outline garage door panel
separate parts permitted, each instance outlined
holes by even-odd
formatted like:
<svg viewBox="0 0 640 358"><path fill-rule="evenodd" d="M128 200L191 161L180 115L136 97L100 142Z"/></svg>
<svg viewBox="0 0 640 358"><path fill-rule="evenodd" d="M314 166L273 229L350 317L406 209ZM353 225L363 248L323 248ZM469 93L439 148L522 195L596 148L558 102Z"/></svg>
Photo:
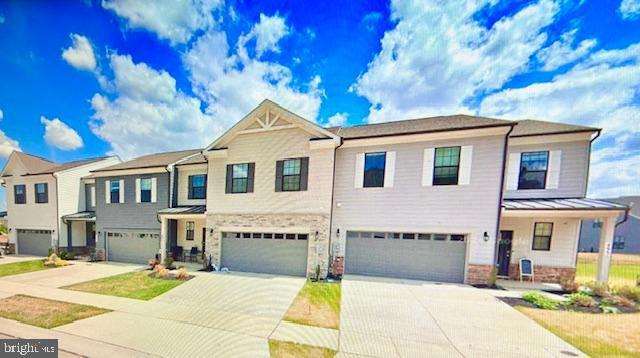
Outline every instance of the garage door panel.
<svg viewBox="0 0 640 358"><path fill-rule="evenodd" d="M223 238L222 245L221 266L226 267L232 271L238 271L263 273L302 276L306 276L307 258L307 251L308 241L302 240L268 239L234 238Z"/></svg>
<svg viewBox="0 0 640 358"><path fill-rule="evenodd" d="M383 239L348 237L345 255L345 273L350 274L356 274L449 282L462 282L464 278L464 267L466 246L464 241L409 240L397 239Z"/></svg>
<svg viewBox="0 0 640 358"><path fill-rule="evenodd" d="M18 253L24 255L47 256L50 248L52 247L51 242L51 231L47 230L26 230L18 229L17 240L18 238Z"/></svg>
<svg viewBox="0 0 640 358"><path fill-rule="evenodd" d="M107 236L107 248L109 261L110 261L145 264L159 252L160 246L160 242L158 237L147 236L143 238L136 234L123 234L123 236Z"/></svg>

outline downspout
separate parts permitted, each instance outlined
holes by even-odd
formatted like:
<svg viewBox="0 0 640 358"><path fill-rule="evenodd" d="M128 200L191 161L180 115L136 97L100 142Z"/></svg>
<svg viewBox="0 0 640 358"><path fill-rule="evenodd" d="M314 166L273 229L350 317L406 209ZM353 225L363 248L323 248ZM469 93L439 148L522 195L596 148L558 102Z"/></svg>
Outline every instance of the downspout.
<svg viewBox="0 0 640 358"><path fill-rule="evenodd" d="M633 206L633 203L631 203L631 205L626 209L625 210L624 216L622 220L622 221L616 223L615 226L616 227L617 227L622 224L626 222L627 221L629 216L629 212Z"/></svg>
<svg viewBox="0 0 640 358"><path fill-rule="evenodd" d="M500 233L500 229L502 209L502 205L504 193L505 188L504 188L507 157L508 151L508 143L510 135L515 127L513 125L506 134L505 139L503 150L502 174L500 182L499 200L498 203L496 227L496 238L494 246L493 257L493 263L494 269L497 265L497 260L498 258L497 253Z"/></svg>
<svg viewBox="0 0 640 358"><path fill-rule="evenodd" d="M333 240L333 221L334 199L335 178L336 174L336 161L337 149L343 145L343 140L340 136L340 144L334 148L333 169L333 174L331 192L331 207L330 212L329 241L328 245L329 255L329 262L328 269L329 273L333 267L333 248L332 244Z"/></svg>

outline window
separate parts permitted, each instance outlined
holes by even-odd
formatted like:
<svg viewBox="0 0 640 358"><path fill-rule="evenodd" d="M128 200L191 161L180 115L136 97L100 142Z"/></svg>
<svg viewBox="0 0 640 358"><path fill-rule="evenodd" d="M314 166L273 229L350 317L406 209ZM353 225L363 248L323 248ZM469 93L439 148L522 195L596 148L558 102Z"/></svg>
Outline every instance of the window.
<svg viewBox="0 0 640 358"><path fill-rule="evenodd" d="M616 250L623 250L625 247L625 237L623 236L615 236L614 238L613 245L613 249Z"/></svg>
<svg viewBox="0 0 640 358"><path fill-rule="evenodd" d="M110 183L110 202L113 203L119 203L120 201L120 181L118 180L112 180Z"/></svg>
<svg viewBox="0 0 640 358"><path fill-rule="evenodd" d="M140 181L140 201L143 202L151 202L152 181L151 178L141 178Z"/></svg>
<svg viewBox="0 0 640 358"><path fill-rule="evenodd" d="M284 160L283 167L282 191L300 191L301 167L301 159L290 159L288 160Z"/></svg>
<svg viewBox="0 0 640 358"><path fill-rule="evenodd" d="M601 228L602 226L602 221L601 221L597 219L593 221L592 226L595 229Z"/></svg>
<svg viewBox="0 0 640 358"><path fill-rule="evenodd" d="M551 238L553 229L553 223L535 223L534 230L534 235L533 239L532 250L550 251Z"/></svg>
<svg viewBox="0 0 640 358"><path fill-rule="evenodd" d="M232 187L231 193L247 193L248 183L248 166L250 166L247 163L243 164L236 164L232 165Z"/></svg>
<svg viewBox="0 0 640 358"><path fill-rule="evenodd" d="M188 199L206 199L206 174L200 174L198 175L192 175L188 177L189 186Z"/></svg>
<svg viewBox="0 0 640 358"><path fill-rule="evenodd" d="M194 239L195 223L192 221L187 221L186 224L186 240L191 241L195 240Z"/></svg>
<svg viewBox="0 0 640 358"><path fill-rule="evenodd" d="M545 151L539 152L525 152L521 154L521 161L518 188L519 190L524 189L545 189L545 186L547 174L549 152Z"/></svg>
<svg viewBox="0 0 640 358"><path fill-rule="evenodd" d="M381 152L379 153L365 153L364 174L364 180L363 187L383 187L384 185L385 164L386 158L386 152Z"/></svg>
<svg viewBox="0 0 640 358"><path fill-rule="evenodd" d="M26 204L26 186L24 185L14 185L14 203L17 204Z"/></svg>
<svg viewBox="0 0 640 358"><path fill-rule="evenodd" d="M35 191L35 202L38 203L47 203L48 201L48 195L47 191L48 187L47 183L37 183L34 185Z"/></svg>
<svg viewBox="0 0 640 358"><path fill-rule="evenodd" d="M95 185L91 185L90 188L90 205L91 207L95 207L96 205L96 198Z"/></svg>
<svg viewBox="0 0 640 358"><path fill-rule="evenodd" d="M455 242L463 242L467 239L465 234L449 234L427 233L405 233L383 232L373 232L351 231L347 231L347 239L369 239L406 240L429 240Z"/></svg>
<svg viewBox="0 0 640 358"><path fill-rule="evenodd" d="M441 148L436 148L435 152L433 185L458 185L460 154L461 147L443 147Z"/></svg>

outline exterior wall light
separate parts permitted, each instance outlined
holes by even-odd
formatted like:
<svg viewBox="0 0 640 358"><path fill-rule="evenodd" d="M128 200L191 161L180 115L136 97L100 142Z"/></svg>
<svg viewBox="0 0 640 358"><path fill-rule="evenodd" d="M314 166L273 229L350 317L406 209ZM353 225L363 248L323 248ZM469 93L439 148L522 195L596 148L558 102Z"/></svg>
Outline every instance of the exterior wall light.
<svg viewBox="0 0 640 358"><path fill-rule="evenodd" d="M489 241L489 236L488 232L485 231L483 235L483 239L485 242Z"/></svg>

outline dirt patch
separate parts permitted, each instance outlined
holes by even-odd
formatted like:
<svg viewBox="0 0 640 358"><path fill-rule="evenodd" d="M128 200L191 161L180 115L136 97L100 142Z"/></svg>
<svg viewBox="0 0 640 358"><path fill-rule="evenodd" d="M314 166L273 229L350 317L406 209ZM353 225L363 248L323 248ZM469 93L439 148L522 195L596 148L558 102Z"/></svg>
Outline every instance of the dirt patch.
<svg viewBox="0 0 640 358"><path fill-rule="evenodd" d="M96 307L76 304L21 295L18 295L0 299L0 317L8 318L32 325L44 328L51 328L63 325L78 320L109 312L109 310Z"/></svg>

